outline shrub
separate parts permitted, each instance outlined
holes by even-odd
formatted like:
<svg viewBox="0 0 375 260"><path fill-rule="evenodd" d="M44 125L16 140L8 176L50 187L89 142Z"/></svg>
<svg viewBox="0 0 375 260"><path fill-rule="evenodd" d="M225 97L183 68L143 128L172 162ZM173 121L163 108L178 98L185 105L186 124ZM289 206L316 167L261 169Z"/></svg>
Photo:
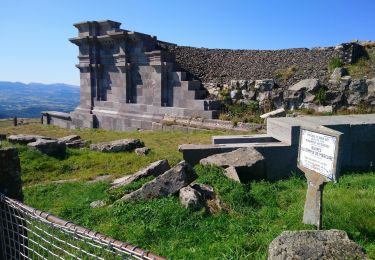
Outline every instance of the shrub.
<svg viewBox="0 0 375 260"><path fill-rule="evenodd" d="M336 68L342 67L344 65L340 58L336 57L332 59L329 63L329 71L331 72Z"/></svg>
<svg viewBox="0 0 375 260"><path fill-rule="evenodd" d="M319 103L317 104L324 105L326 101L326 90L323 88L319 89L319 90L316 96L316 101Z"/></svg>
<svg viewBox="0 0 375 260"><path fill-rule="evenodd" d="M277 78L281 78L287 80L293 77L296 72L298 69L299 68L295 65L293 65L285 69L279 69L274 72L274 76Z"/></svg>

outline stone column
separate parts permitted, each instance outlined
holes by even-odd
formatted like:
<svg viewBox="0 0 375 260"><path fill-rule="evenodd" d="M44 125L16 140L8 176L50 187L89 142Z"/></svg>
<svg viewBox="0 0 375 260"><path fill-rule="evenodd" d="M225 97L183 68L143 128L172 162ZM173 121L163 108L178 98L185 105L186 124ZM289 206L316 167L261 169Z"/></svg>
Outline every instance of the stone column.
<svg viewBox="0 0 375 260"><path fill-rule="evenodd" d="M15 259L21 259L23 258L20 252L27 257L27 250L21 245L27 245L27 240L21 236L27 237L27 232L23 227L27 224L15 216L22 216L22 212L20 212L15 209L9 207L0 200L0 248L1 250L0 259L9 259L9 254ZM19 160L17 148L5 148L0 150L0 193L10 198L22 201L23 197L22 193L20 161Z"/></svg>

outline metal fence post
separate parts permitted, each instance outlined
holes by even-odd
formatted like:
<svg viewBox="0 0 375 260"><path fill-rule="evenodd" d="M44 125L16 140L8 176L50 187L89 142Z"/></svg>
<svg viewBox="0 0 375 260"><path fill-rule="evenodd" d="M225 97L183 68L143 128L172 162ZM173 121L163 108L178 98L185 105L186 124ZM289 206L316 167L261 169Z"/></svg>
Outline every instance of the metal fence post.
<svg viewBox="0 0 375 260"><path fill-rule="evenodd" d="M0 253L0 259L7 259L11 256L16 259L22 259L21 255L19 254L21 247L27 247L27 231L22 227L26 226L23 220L16 217L14 211L10 211L6 204L0 201L1 212L0 217L0 243L2 255ZM21 179L21 172L20 161L18 156L18 152L16 148L4 148L0 150L0 193L10 198L21 201L23 200ZM17 215L22 216L22 212L17 212ZM24 248L21 249L25 252Z"/></svg>

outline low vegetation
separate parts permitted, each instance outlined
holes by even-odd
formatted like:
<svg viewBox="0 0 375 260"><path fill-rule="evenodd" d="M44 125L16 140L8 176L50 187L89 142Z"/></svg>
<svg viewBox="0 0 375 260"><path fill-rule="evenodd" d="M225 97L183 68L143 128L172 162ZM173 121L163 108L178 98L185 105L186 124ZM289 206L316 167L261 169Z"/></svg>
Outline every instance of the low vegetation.
<svg viewBox="0 0 375 260"><path fill-rule="evenodd" d="M360 79L365 77L370 78L371 78L375 77L375 44L367 44L364 46L365 51L365 55L357 60L355 63L345 66L344 65L340 58L334 58L330 61L328 66L329 68L329 72L332 73L335 68L342 67L346 68L350 76L355 79Z"/></svg>
<svg viewBox="0 0 375 260"><path fill-rule="evenodd" d="M274 73L275 78L278 79L282 79L287 80L293 77L297 71L298 69L299 68L295 65L293 65L285 69L277 69Z"/></svg>
<svg viewBox="0 0 375 260"><path fill-rule="evenodd" d="M25 146L18 146L20 153L25 201L29 205L52 213L62 218L142 247L163 256L176 259L266 259L269 243L284 230L312 229L313 226L301 224L306 188L306 180L297 174L287 180L275 182L263 181L240 184L227 179L219 168L197 166L198 182L212 185L222 201L227 205L223 211L215 214L209 214L204 211L191 211L182 207L176 196L135 203L124 202L116 204L112 207L90 208L89 204L97 199L111 203L125 192L131 191L142 185L142 181L108 192L109 180L91 183L87 181L100 175L107 174L116 177L132 173L151 162L160 159L168 159L173 165L182 159L176 148L180 143L210 143L211 136L220 132L196 132L192 133L172 132L138 132L124 133L99 130L67 130L49 126L35 125L25 125L16 127L2 127L0 131L7 133L31 133L57 137L72 134L78 134L94 143L122 138L141 138L152 151L147 157L138 157L133 153L106 154L85 150L77 150L69 149L66 158L58 160L27 149ZM370 258L375 258L375 172L370 171L365 173L348 173L341 178L338 184L329 184L325 187L323 229L341 229L346 231L352 239L364 247ZM50 181L75 178L76 182L56 183Z"/></svg>
<svg viewBox="0 0 375 260"><path fill-rule="evenodd" d="M249 101L248 105L243 103L238 102L230 103L225 104L224 109L224 111L220 114L219 119L228 121L232 121L233 125L238 125L236 124L240 122L249 123L263 123L263 121L260 117L262 111L260 110L259 103L258 101Z"/></svg>
<svg viewBox="0 0 375 260"><path fill-rule="evenodd" d="M332 59L330 60L332 61L330 61L328 66L329 70L329 72L333 72L335 68L338 68L343 66L344 65L340 58L336 57Z"/></svg>

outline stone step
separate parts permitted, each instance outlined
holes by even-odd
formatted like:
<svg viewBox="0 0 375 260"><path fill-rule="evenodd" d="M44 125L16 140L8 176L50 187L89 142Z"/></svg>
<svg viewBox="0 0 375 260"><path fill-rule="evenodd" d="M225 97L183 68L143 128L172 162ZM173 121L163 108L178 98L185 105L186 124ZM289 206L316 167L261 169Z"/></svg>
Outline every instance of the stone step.
<svg viewBox="0 0 375 260"><path fill-rule="evenodd" d="M181 85L183 88L187 88L189 90L200 90L201 88L201 82L197 80L193 80L189 81L181 81Z"/></svg>
<svg viewBox="0 0 375 260"><path fill-rule="evenodd" d="M212 143L215 144L231 144L248 143L252 143L279 142L276 139L266 134L257 134L253 135L236 135L216 136L212 136Z"/></svg>
<svg viewBox="0 0 375 260"><path fill-rule="evenodd" d="M216 102L212 100L184 100L180 102L180 107L192 109L200 109L208 111L213 110L219 110L220 106L217 105L221 103L220 102Z"/></svg>

